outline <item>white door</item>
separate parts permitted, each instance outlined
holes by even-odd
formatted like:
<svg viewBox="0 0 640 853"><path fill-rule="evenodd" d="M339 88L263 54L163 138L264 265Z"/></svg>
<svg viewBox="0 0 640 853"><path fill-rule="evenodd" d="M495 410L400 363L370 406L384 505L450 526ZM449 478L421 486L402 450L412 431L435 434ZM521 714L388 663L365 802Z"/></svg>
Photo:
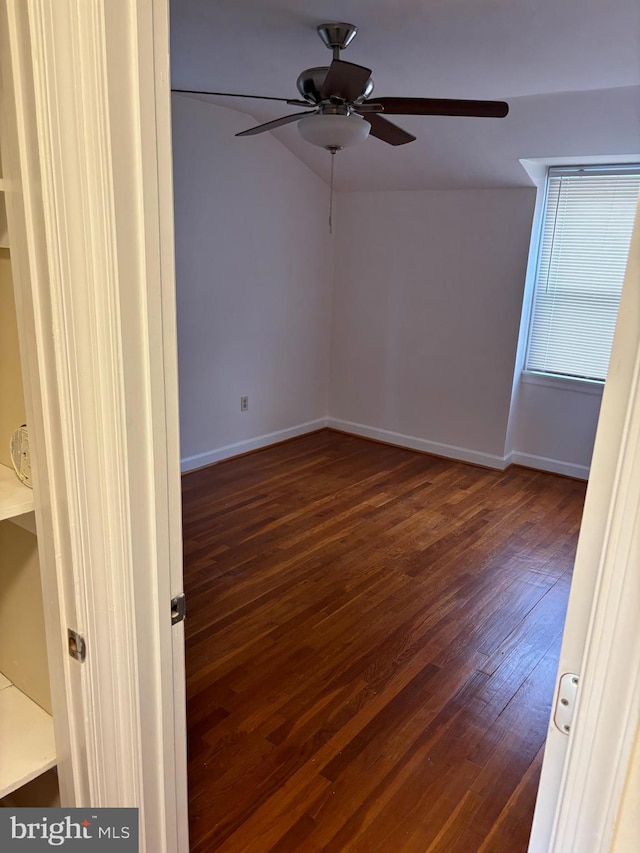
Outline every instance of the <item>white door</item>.
<svg viewBox="0 0 640 853"><path fill-rule="evenodd" d="M592 853L610 850L620 798L623 789L640 712L640 634L637 621L640 596L640 488L640 213L636 223L597 432L557 677L570 672L579 676L577 700L568 735L555 725L552 710L529 853Z"/></svg>
<svg viewBox="0 0 640 853"><path fill-rule="evenodd" d="M40 417L37 428L38 464L46 481L47 557L43 570L57 596L58 624L49 647L59 672L61 746L63 805L139 806L141 822L141 851L175 853L188 851L187 826L184 638L182 622L172 623L171 600L182 593L182 563L171 167L167 0L29 0L0 0L3 59L7 57L11 131L16 142L12 186L19 283L28 316L28 372ZM70 627L86 639L87 655L82 664L66 654L66 629Z"/></svg>

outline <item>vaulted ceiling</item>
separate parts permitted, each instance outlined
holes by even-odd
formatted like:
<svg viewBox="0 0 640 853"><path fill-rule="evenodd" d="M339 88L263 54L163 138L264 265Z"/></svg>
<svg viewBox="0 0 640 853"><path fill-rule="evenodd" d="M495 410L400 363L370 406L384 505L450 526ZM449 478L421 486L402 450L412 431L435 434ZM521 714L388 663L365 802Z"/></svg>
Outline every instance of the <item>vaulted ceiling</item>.
<svg viewBox="0 0 640 853"><path fill-rule="evenodd" d="M640 154L640 3L636 0L360 0L319 0L313 4L292 0L171 0L171 58L173 87L297 98L295 79L304 68L330 64L331 56L314 31L319 22L339 20L354 23L360 31L342 58L372 68L376 95L508 100L511 108L506 119L438 117L394 117L398 124L417 136L416 142L394 148L372 137L336 157L336 185L341 190L414 189L528 185L531 181L519 163L520 159ZM328 179L330 154L303 141L293 123L275 132L279 140L324 179ZM246 114L246 128L297 110L282 103L229 98L208 99ZM260 155L261 136L232 140L235 145L253 146Z"/></svg>

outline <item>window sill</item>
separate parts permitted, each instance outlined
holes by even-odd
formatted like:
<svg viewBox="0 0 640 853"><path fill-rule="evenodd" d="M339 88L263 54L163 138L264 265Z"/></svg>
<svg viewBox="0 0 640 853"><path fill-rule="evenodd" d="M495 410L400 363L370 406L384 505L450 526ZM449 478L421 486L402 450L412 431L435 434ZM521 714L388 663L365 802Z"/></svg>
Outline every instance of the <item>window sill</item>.
<svg viewBox="0 0 640 853"><path fill-rule="evenodd" d="M592 380L551 375L547 374L528 372L523 371L521 375L521 382L525 384L529 384L582 393L601 396L604 386L604 382Z"/></svg>

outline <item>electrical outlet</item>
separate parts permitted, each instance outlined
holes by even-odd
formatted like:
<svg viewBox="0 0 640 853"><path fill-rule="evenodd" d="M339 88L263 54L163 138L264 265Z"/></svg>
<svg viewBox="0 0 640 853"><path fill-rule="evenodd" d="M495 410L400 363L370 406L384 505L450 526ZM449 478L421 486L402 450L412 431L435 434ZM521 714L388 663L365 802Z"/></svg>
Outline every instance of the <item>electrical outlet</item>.
<svg viewBox="0 0 640 853"><path fill-rule="evenodd" d="M247 411L248 409L248 396L243 396L241 397L241 401L240 410L243 411Z"/></svg>

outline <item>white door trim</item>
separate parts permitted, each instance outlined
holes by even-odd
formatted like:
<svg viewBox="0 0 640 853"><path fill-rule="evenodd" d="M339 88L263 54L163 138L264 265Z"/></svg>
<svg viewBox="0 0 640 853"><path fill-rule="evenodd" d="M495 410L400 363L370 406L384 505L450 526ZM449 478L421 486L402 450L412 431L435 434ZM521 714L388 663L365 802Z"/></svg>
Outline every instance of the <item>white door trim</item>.
<svg viewBox="0 0 640 853"><path fill-rule="evenodd" d="M70 805L88 801L88 782L79 666L66 654L65 639L66 625L76 625L74 597L64 592L70 580L64 569L70 560L68 517L56 509L66 506L66 483L58 439L60 416L57 394L50 395L56 381L50 349L46 344L53 326L51 315L47 243L42 213L40 161L30 49L28 5L10 0L0 2L0 57L2 61L2 153L6 192L7 215L11 236L11 262L20 338L23 381L33 469L36 487L34 492L52 705L60 795L63 804Z"/></svg>
<svg viewBox="0 0 640 853"><path fill-rule="evenodd" d="M580 673L580 686L570 736L560 734L551 721L530 847L532 853L599 853L610 850L640 715L640 634L638 626L640 595L640 379L640 214L636 223L608 377L604 395L582 525L559 673L572 670ZM560 777L557 772L558 750L567 750ZM576 671L571 660L582 657Z"/></svg>

